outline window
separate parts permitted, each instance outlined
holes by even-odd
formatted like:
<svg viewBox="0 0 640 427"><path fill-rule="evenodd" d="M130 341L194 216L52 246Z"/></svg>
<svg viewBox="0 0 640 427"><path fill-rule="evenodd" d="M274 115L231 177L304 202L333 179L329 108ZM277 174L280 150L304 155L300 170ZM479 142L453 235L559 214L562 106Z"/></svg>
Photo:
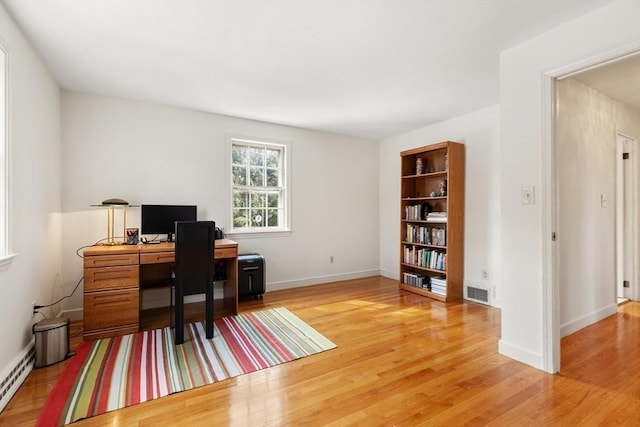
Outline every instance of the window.
<svg viewBox="0 0 640 427"><path fill-rule="evenodd" d="M231 163L232 217L231 233L281 231L286 231L288 227L287 190L286 180L287 150L286 144L231 138Z"/></svg>
<svg viewBox="0 0 640 427"><path fill-rule="evenodd" d="M9 229L8 225L9 221L9 157L8 134L8 62L6 49L4 50L2 41L0 38L0 267L7 265L15 255L9 254Z"/></svg>

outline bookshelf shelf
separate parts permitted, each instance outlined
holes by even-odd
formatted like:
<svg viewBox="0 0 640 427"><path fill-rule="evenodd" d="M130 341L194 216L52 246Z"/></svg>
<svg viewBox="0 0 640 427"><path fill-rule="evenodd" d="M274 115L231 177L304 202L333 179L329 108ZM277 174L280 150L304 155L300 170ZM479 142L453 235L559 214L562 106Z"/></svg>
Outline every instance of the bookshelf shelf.
<svg viewBox="0 0 640 427"><path fill-rule="evenodd" d="M402 243L406 245L413 245L427 248L442 249L446 249L446 246L429 244L423 243L421 243L404 241Z"/></svg>
<svg viewBox="0 0 640 427"><path fill-rule="evenodd" d="M464 144L448 141L401 152L401 197L400 246L400 289L445 302L458 300L462 298L464 262L463 258L464 202Z"/></svg>

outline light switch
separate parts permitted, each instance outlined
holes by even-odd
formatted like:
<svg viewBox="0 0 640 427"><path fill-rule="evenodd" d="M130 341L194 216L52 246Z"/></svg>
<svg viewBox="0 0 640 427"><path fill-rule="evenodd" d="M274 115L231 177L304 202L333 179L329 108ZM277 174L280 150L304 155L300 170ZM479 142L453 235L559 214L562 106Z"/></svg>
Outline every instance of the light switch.
<svg viewBox="0 0 640 427"><path fill-rule="evenodd" d="M601 206L602 208L606 208L608 205L608 198L606 194L601 194L600 200L601 202Z"/></svg>
<svg viewBox="0 0 640 427"><path fill-rule="evenodd" d="M525 205L531 205L535 204L535 187L531 186L524 186L522 187L521 188L521 196L522 204Z"/></svg>

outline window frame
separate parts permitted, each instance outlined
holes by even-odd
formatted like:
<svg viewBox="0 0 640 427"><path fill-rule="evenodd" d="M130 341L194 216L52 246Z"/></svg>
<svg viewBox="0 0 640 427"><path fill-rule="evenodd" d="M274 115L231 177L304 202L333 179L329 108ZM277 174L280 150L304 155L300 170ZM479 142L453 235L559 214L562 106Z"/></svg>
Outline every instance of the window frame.
<svg viewBox="0 0 640 427"><path fill-rule="evenodd" d="M4 39L0 36L0 207L0 248L0 269L8 266L18 254L11 253L10 230L9 226L10 220L10 158L9 103L10 96L9 89L9 52L8 45Z"/></svg>
<svg viewBox="0 0 640 427"><path fill-rule="evenodd" d="M226 135L227 158L227 168L229 213L228 227L225 233L227 236L235 238L250 237L280 237L290 235L292 231L291 226L291 183L290 174L291 142L265 138L250 137L235 135ZM233 147L234 143L264 148L273 147L277 147L283 149L282 170L282 218L284 225L277 227L252 227L234 228L234 216L233 195L234 191L233 174Z"/></svg>

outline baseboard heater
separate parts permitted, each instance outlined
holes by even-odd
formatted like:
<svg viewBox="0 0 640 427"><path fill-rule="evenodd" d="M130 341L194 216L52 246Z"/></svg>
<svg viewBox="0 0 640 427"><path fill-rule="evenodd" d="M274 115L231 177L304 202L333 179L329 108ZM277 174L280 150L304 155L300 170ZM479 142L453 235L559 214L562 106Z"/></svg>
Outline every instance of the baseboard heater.
<svg viewBox="0 0 640 427"><path fill-rule="evenodd" d="M465 283L464 288L464 299L475 302L487 305L491 305L490 300L490 293L489 289L483 286L477 284Z"/></svg>
<svg viewBox="0 0 640 427"><path fill-rule="evenodd" d="M27 348L11 363L5 372L1 375L0 382L0 412L5 408L11 398L33 369L35 358L35 347L32 341Z"/></svg>

